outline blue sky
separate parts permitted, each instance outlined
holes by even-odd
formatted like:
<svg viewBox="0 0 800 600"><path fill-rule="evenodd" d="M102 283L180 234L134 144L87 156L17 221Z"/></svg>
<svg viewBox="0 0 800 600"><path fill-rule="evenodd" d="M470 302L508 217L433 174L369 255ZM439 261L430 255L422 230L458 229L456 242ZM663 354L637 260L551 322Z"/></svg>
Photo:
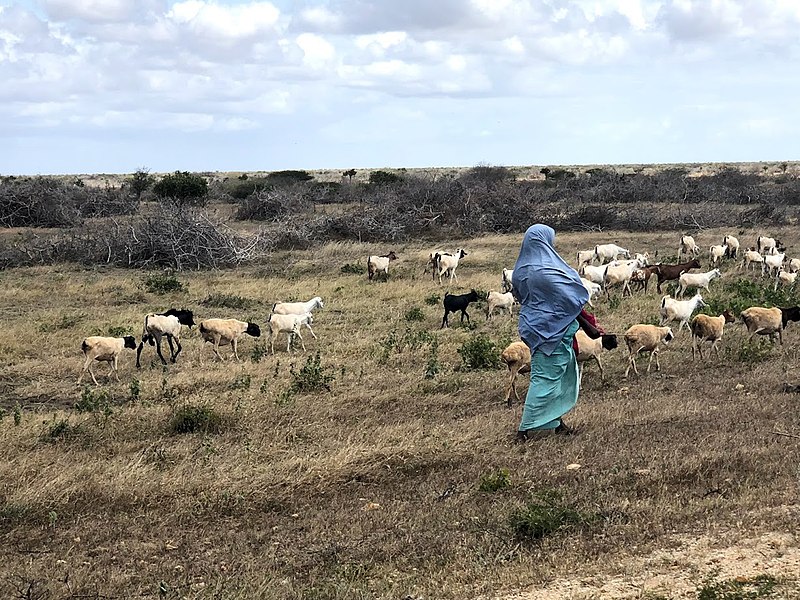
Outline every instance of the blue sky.
<svg viewBox="0 0 800 600"><path fill-rule="evenodd" d="M797 108L800 97L800 2L793 0L347 0L260 1L162 0L0 0L0 174L126 173L144 165L154 171L248 170L497 165L797 160L800 119Z"/></svg>

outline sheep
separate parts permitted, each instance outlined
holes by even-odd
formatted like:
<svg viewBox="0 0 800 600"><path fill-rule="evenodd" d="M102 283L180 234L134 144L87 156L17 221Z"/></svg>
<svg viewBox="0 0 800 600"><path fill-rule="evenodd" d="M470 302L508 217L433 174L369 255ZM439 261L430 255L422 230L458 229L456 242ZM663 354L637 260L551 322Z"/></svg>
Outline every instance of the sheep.
<svg viewBox="0 0 800 600"><path fill-rule="evenodd" d="M690 254L695 257L699 256L700 252L700 248L695 242L694 237L687 235L683 235L680 239L680 243L678 251L678 260L680 260L683 254L689 255Z"/></svg>
<svg viewBox="0 0 800 600"><path fill-rule="evenodd" d="M778 252L777 248L780 244L780 242L774 238L763 236L759 236L757 239L756 249L760 254L765 255L774 254Z"/></svg>
<svg viewBox="0 0 800 600"><path fill-rule="evenodd" d="M711 265L713 266L720 262L722 258L728 254L728 245L711 245L709 252Z"/></svg>
<svg viewBox="0 0 800 600"><path fill-rule="evenodd" d="M793 258L788 261L788 270L792 273L800 271L800 259L798 258Z"/></svg>
<svg viewBox="0 0 800 600"><path fill-rule="evenodd" d="M661 293L661 287L664 282L678 279L681 274L694 268L701 268L700 260L696 259L683 263L672 265L665 265L661 264L657 265L658 269L656 270L657 280L657 292Z"/></svg>
<svg viewBox="0 0 800 600"><path fill-rule="evenodd" d="M589 306L595 307L592 303L592 298L600 294L602 290L602 286L586 279L581 277L581 282L589 294L589 298L588 302Z"/></svg>
<svg viewBox="0 0 800 600"><path fill-rule="evenodd" d="M796 272L791 272L781 269L778 273L774 286L774 291L777 291L779 284L783 284L785 286L792 286L795 284L798 273Z"/></svg>
<svg viewBox="0 0 800 600"><path fill-rule="evenodd" d="M270 342L271 354L274 354L274 339L281 333L287 333L287 351L289 353L294 336L296 336L300 339L303 350L306 350L303 339L300 333L301 326L305 326L311 333L315 340L317 337L311 327L313 320L312 312L308 312L301 315L292 314L290 315L271 315L269 319L270 335Z"/></svg>
<svg viewBox="0 0 800 600"><path fill-rule="evenodd" d="M676 300L667 295L662 298L660 313L661 318L659 326L663 326L670 321L679 321L679 325L677 331L678 334L685 325L688 330L688 322L693 312L699 308L707 306L698 292L694 297L689 300Z"/></svg>
<svg viewBox="0 0 800 600"><path fill-rule="evenodd" d="M630 280L633 272L641 268L641 265L638 260L634 260L630 263L616 264L611 264L607 267L603 283L607 295L610 299L610 288L615 285L622 283L622 295L625 296L627 291L628 295L632 294L630 287Z"/></svg>
<svg viewBox="0 0 800 600"><path fill-rule="evenodd" d="M278 302L273 304L272 311L273 314L287 315L288 314L302 315L306 313L309 313L318 308L323 310L323 302L321 297L315 297L306 302L294 302L290 303L286 302Z"/></svg>
<svg viewBox="0 0 800 600"><path fill-rule="evenodd" d="M508 407L512 406L511 394L513 393L517 401L521 401L515 386L516 374L530 372L530 365L531 355L528 347L522 340L510 344L501 354L501 359L508 367L510 375L505 395L505 401ZM604 371L598 355L603 351L616 349L618 345L617 336L613 334L602 334L600 338L593 340L580 329L575 336L578 347L576 358L579 364L579 376L582 376L582 363L593 359L597 362L601 375L602 380L604 377Z"/></svg>
<svg viewBox="0 0 800 600"><path fill-rule="evenodd" d="M715 351L719 357L718 344L722 337L724 332L724 325L727 323L734 323L736 318L726 309L717 317L701 314L696 315L692 320L690 324L690 328L692 335L692 356L694 361L695 353L699 353L701 359L703 359L702 350L702 342L707 341L712 342L711 349Z"/></svg>
<svg viewBox="0 0 800 600"><path fill-rule="evenodd" d="M740 243L736 237L729 235L725 235L723 241L722 245L726 247L725 257L728 258L734 259L738 258L739 254Z"/></svg>
<svg viewBox="0 0 800 600"><path fill-rule="evenodd" d="M771 254L764 256L764 260L762 264L762 276L766 274L771 276L774 270L776 274L779 272L783 264L785 257L785 253L781 253L777 254Z"/></svg>
<svg viewBox="0 0 800 600"><path fill-rule="evenodd" d="M446 292L443 302L445 312L444 314L441 328L449 327L448 315L451 312L461 311L461 322L463 322L465 315L469 324L470 319L466 309L471 302L475 302L479 300L477 292L473 289L469 293L460 295L452 295Z"/></svg>
<svg viewBox="0 0 800 600"><path fill-rule="evenodd" d="M76 383L80 385L84 375L88 370L95 384L100 386L91 368L92 361L102 361L110 363L109 379L112 373L115 375L117 381L119 381L118 370L118 359L121 352L125 349L136 349L136 337L128 335L119 338L98 336L91 336L84 339L81 345L81 349L86 359L83 369Z"/></svg>
<svg viewBox="0 0 800 600"><path fill-rule="evenodd" d="M513 269L509 269L503 268L502 273L502 286L501 288L503 292L513 292Z"/></svg>
<svg viewBox="0 0 800 600"><path fill-rule="evenodd" d="M585 265L591 265L593 261L596 257L595 250L594 249L590 250L577 250L577 268L579 269Z"/></svg>
<svg viewBox="0 0 800 600"><path fill-rule="evenodd" d="M699 274L689 273L684 273L679 276L679 286L676 295L682 297L685 291L689 288L704 289L708 290L710 282L717 278L721 277L720 269L716 268L708 272Z"/></svg>
<svg viewBox="0 0 800 600"><path fill-rule="evenodd" d="M595 246L594 253L595 257L599 260L601 265L616 259L623 255L626 258L630 258L630 252L626 249L615 244L604 244Z"/></svg>
<svg viewBox="0 0 800 600"><path fill-rule="evenodd" d="M463 249L458 249L454 254L446 253L437 254L435 258L436 269L438 273L439 284L442 284L442 275L449 275L449 282L452 285L454 279L458 281L455 271L461 259L468 255Z"/></svg>
<svg viewBox="0 0 800 600"><path fill-rule="evenodd" d="M494 291L488 291L487 298L486 319L489 320L492 316L495 308L506 309L508 310L510 316L513 316L512 307L515 301L512 293L510 292L501 293Z"/></svg>
<svg viewBox="0 0 800 600"><path fill-rule="evenodd" d="M390 262L399 259L393 251L391 251L387 254L378 256L374 255L368 256L368 280L372 280L377 273L383 273L388 281L388 270Z"/></svg>
<svg viewBox="0 0 800 600"><path fill-rule="evenodd" d="M649 266L646 266L633 272L631 276L631 283L639 284L639 289L643 290L646 294L648 284L652 274L657 272L659 268L659 265L653 265Z"/></svg>
<svg viewBox="0 0 800 600"><path fill-rule="evenodd" d="M654 355L656 359L657 370L660 371L660 362L658 356L660 342L669 343L674 337L672 330L668 327L645 324L632 325L625 333L624 338L630 354L629 359L629 364L625 372L623 377L627 379L631 366L637 375L639 374L635 361L636 356L641 352L650 352L650 357L647 372L650 372Z"/></svg>
<svg viewBox="0 0 800 600"><path fill-rule="evenodd" d="M233 350L233 354L237 361L240 362L237 349L238 347L238 339L243 333L253 337L260 337L261 333L260 327L256 324L232 319L225 319L213 318L202 321L199 326L199 330L204 341L213 343L213 351L220 360L225 360L218 352L219 346L231 345Z"/></svg>
<svg viewBox="0 0 800 600"><path fill-rule="evenodd" d="M740 317L742 321L746 326L750 335L750 339L756 335L770 335L770 340L774 342L774 337L777 332L780 343L783 344L782 335L782 331L787 326L790 321L800 321L800 307L778 308L751 307L741 312Z"/></svg>
<svg viewBox="0 0 800 600"><path fill-rule="evenodd" d="M754 250L751 249L744 252L743 256L742 261L739 266L740 270L742 268L748 269L755 270L755 265L758 264L762 265L762 271L763 267L764 258L761 254Z"/></svg>
<svg viewBox="0 0 800 600"><path fill-rule="evenodd" d="M608 267L607 265L595 266L589 265L585 265L582 270L581 275L585 278L594 283L602 285L604 283L606 271Z"/></svg>
<svg viewBox="0 0 800 600"><path fill-rule="evenodd" d="M168 364L161 353L161 343L162 337L166 337L170 349L171 361L174 365L182 349L180 342L181 325L185 325L191 329L195 324L192 311L172 308L162 313L151 313L145 316L143 330L142 339L137 349L136 367L141 369L140 356L145 343L156 346L156 351L163 365ZM177 352L173 346L173 340L177 346Z"/></svg>

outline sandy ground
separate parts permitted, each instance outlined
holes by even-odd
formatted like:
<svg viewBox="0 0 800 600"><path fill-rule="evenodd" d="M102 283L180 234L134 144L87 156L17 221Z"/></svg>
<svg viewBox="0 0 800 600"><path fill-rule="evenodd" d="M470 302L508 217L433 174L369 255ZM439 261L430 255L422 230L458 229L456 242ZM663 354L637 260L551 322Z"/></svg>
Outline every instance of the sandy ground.
<svg viewBox="0 0 800 600"><path fill-rule="evenodd" d="M510 595L499 596L496 600L561 600L669 598L673 599L696 598L698 585L710 574L715 574L719 581L740 578L750 578L760 575L769 575L779 580L788 579L792 588L788 596L776 593L775 597L794 597L790 594L800 594L800 588L795 587L800 576L800 538L788 533L769 533L756 538L719 541L708 537L692 538L671 538L669 545L675 549L657 551L645 557L633 557L620 561L616 575L608 576L577 577L573 579L563 579L539 589L532 589Z"/></svg>

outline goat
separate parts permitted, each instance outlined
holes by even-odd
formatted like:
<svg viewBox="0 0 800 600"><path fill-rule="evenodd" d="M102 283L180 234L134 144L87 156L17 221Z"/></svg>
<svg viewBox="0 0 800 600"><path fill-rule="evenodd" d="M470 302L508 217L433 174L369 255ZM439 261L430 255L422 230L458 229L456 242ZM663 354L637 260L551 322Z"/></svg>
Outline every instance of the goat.
<svg viewBox="0 0 800 600"><path fill-rule="evenodd" d="M423 273L424 275L430 271L432 276L432 280L436 281L436 256L445 252L442 250L435 250L429 253L428 260L424 268Z"/></svg>
<svg viewBox="0 0 800 600"><path fill-rule="evenodd" d="M488 291L487 298L486 319L489 320L492 316L495 308L506 309L508 310L509 316L513 316L512 307L515 301L512 292L501 293L494 291Z"/></svg>
<svg viewBox="0 0 800 600"><path fill-rule="evenodd" d="M377 273L383 273L388 281L388 270L390 262L398 259L394 251L390 251L388 254L379 256L373 255L369 256L367 265L368 271L368 280L372 280Z"/></svg>
<svg viewBox="0 0 800 600"><path fill-rule="evenodd" d="M594 283L602 285L604 283L606 271L609 265L594 266L590 265L585 265L582 270L581 275L588 280Z"/></svg>
<svg viewBox="0 0 800 600"><path fill-rule="evenodd" d="M285 315L290 314L301 315L309 313L318 308L323 310L323 302L321 297L315 297L306 302L278 302L273 305L271 313Z"/></svg>
<svg viewBox="0 0 800 600"><path fill-rule="evenodd" d="M502 284L501 288L503 292L513 292L513 269L508 269L504 268L502 271Z"/></svg>
<svg viewBox="0 0 800 600"><path fill-rule="evenodd" d="M763 268L764 258L761 254L754 250L751 249L744 252L742 261L739 266L740 270L742 268L748 269L755 270L755 265L760 263L763 272Z"/></svg>
<svg viewBox="0 0 800 600"><path fill-rule="evenodd" d="M741 312L740 317L750 334L750 340L756 335L769 335L770 340L774 342L774 337L777 333L780 344L783 344L782 333L790 321L800 321L800 306L786 308L775 307L773 308L751 307Z"/></svg>
<svg viewBox="0 0 800 600"><path fill-rule="evenodd" d="M644 324L637 324L629 328L624 334L624 338L629 351L629 363L623 377L627 379L631 366L637 375L639 374L635 361L636 356L641 352L650 352L650 357L647 372L650 372L653 359L655 357L658 372L660 369L660 362L658 357L659 345L662 341L666 344L670 342L674 337L672 330L668 327L659 327L654 325Z"/></svg>
<svg viewBox="0 0 800 600"><path fill-rule="evenodd" d="M764 256L764 260L762 264L762 276L765 274L772 276L773 269L777 275L783 264L785 257L785 253L779 253L777 254L771 254Z"/></svg>
<svg viewBox="0 0 800 600"><path fill-rule="evenodd" d="M257 324L241 321L234 319L223 319L213 318L202 321L199 326L199 330L204 341L213 343L213 351L220 360L224 360L217 349L221 346L231 345L234 356L239 363L240 361L237 350L238 346L238 339L243 333L255 337L260 337L261 333L260 328Z"/></svg>
<svg viewBox="0 0 800 600"><path fill-rule="evenodd" d="M581 277L581 282L589 294L588 304L593 307L592 298L600 294L602 290L602 286L598 284Z"/></svg>
<svg viewBox="0 0 800 600"><path fill-rule="evenodd" d="M699 353L701 359L703 359L702 350L702 342L707 341L712 342L711 349L715 351L719 357L718 344L722 337L724 332L724 325L727 323L734 323L736 318L726 309L717 317L701 314L696 315L692 320L690 324L690 328L692 335L692 353L693 361L695 358L695 352Z"/></svg>
<svg viewBox="0 0 800 600"><path fill-rule="evenodd" d="M727 245L711 245L709 251L711 267L720 262L723 257L727 256L728 252L728 249Z"/></svg>
<svg viewBox="0 0 800 600"><path fill-rule="evenodd" d="M458 281L455 271L461 259L468 255L463 249L458 249L455 254L446 253L436 254L435 259L436 269L438 273L439 284L442 284L442 275L449 275L449 282L452 285L454 279Z"/></svg>
<svg viewBox="0 0 800 600"><path fill-rule="evenodd" d="M721 278L721 273L719 269L716 268L708 272L699 274L689 273L684 273L679 276L679 286L676 295L682 297L684 292L689 288L704 289L708 290L710 282L717 278Z"/></svg>
<svg viewBox="0 0 800 600"><path fill-rule="evenodd" d="M726 247L725 257L728 258L734 259L738 258L740 245L739 241L736 237L729 235L725 235L723 241L722 245Z"/></svg>
<svg viewBox="0 0 800 600"><path fill-rule="evenodd" d="M441 328L449 327L448 315L452 312L461 311L461 317L460 322L463 322L465 315L468 323L470 319L467 310L468 305L479 300L477 292L473 289L469 293L460 295L453 295L446 293L443 300L444 310L444 314Z"/></svg>
<svg viewBox="0 0 800 600"><path fill-rule="evenodd" d="M792 273L800 271L800 259L798 258L793 258L788 261L788 270Z"/></svg>
<svg viewBox="0 0 800 600"><path fill-rule="evenodd" d="M630 287L630 281L632 274L642 266L638 260L634 260L629 263L617 264L612 263L607 266L603 283L607 295L610 299L610 288L615 285L622 283L622 295L625 296L627 291L628 295L632 294Z"/></svg>
<svg viewBox="0 0 800 600"><path fill-rule="evenodd" d="M773 290L777 291L779 284L783 284L785 286L793 286L795 283L799 272L791 272L781 269L778 273L775 282Z"/></svg>
<svg viewBox="0 0 800 600"><path fill-rule="evenodd" d="M166 337L170 349L171 361L174 365L182 349L180 342L180 335L181 325L185 325L191 329L195 324L192 311L172 308L163 313L151 313L145 316L143 330L142 339L137 349L136 367L141 369L140 356L146 342L152 346L155 345L157 354L164 365L168 364L161 352L161 343L162 337ZM173 340L177 346L177 352L173 345Z"/></svg>
<svg viewBox="0 0 800 600"><path fill-rule="evenodd" d="M690 254L695 257L699 256L700 252L700 248L696 243L693 237L689 235L684 235L680 237L680 242L678 252L678 260L680 260L683 254L689 255Z"/></svg>
<svg viewBox="0 0 800 600"><path fill-rule="evenodd" d="M693 260L683 263L671 265L658 264L656 272L657 278L657 292L662 293L661 287L664 282L678 279L681 274L694 268L701 269L701 265L698 259L693 259Z"/></svg>
<svg viewBox="0 0 800 600"><path fill-rule="evenodd" d="M591 339L581 328L574 334L578 349L576 354L579 370L579 378L582 380L583 363L594 358L598 366L602 381L605 380L603 367L601 362L599 356L604 350L608 351L618 348L618 342L616 334L602 334L598 339Z"/></svg>
<svg viewBox="0 0 800 600"><path fill-rule="evenodd" d="M615 244L603 244L595 246L594 253L595 257L599 260L601 265L617 259L621 256L628 258L630 257L630 252L626 249Z"/></svg>
<svg viewBox="0 0 800 600"><path fill-rule="evenodd" d="M303 351L306 350L303 339L300 333L301 326L304 326L310 331L312 336L316 339L318 339L310 325L314 322L312 313L308 312L301 315L294 314L288 315L271 315L269 320L270 334L270 342L271 354L274 354L274 339L281 333L287 333L287 352L290 351L292 342L295 336L300 339Z"/></svg>
<svg viewBox="0 0 800 600"><path fill-rule="evenodd" d="M76 383L80 385L84 375L88 371L94 381L95 385L99 385L91 368L92 361L107 362L110 364L109 379L112 373L115 375L117 381L119 381L118 370L118 360L119 356L124 349L136 349L136 339L132 336L125 336L120 338L97 336L91 336L84 339L81 345L81 349L86 359L83 369Z"/></svg>
<svg viewBox="0 0 800 600"><path fill-rule="evenodd" d="M774 254L778 252L777 248L780 246L780 242L774 238L769 237L765 236L759 236L757 239L756 249L760 254L765 255Z"/></svg>
<svg viewBox="0 0 800 600"><path fill-rule="evenodd" d="M577 268L579 269L585 265L590 265L596 257L595 250L594 249L590 250L577 250Z"/></svg>
<svg viewBox="0 0 800 600"><path fill-rule="evenodd" d="M707 306L698 292L694 297L689 300L676 300L667 295L662 298L660 313L661 318L658 326L663 326L670 321L679 321L679 325L676 333L680 333L681 329L686 326L688 330L688 322L693 312L699 308Z"/></svg>
<svg viewBox="0 0 800 600"><path fill-rule="evenodd" d="M631 276L631 283L639 284L639 289L644 291L646 294L649 281L653 273L657 273L659 266L657 265L649 265L651 266L646 266L633 272Z"/></svg>

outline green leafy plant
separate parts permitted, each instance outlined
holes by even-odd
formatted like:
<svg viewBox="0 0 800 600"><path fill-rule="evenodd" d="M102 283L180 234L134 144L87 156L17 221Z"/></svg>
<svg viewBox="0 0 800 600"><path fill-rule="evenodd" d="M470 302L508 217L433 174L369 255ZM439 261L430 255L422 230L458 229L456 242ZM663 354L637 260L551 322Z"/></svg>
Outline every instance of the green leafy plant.
<svg viewBox="0 0 800 600"><path fill-rule="evenodd" d="M434 338L430 343L429 348L429 353L424 374L424 379L433 379L442 372L443 368L438 357L438 339Z"/></svg>
<svg viewBox="0 0 800 600"><path fill-rule="evenodd" d="M186 285L182 282L170 272L153 272L143 277L141 281L141 286L145 291L161 295L170 293L186 291Z"/></svg>
<svg viewBox="0 0 800 600"><path fill-rule="evenodd" d="M14 406L13 416L14 426L20 426L22 419L22 409L18 401Z"/></svg>
<svg viewBox="0 0 800 600"><path fill-rule="evenodd" d="M187 172L175 171L174 173L166 175L153 186L153 190L157 197L164 199L168 199L178 206L191 205L203 205L208 194L208 183L204 177Z"/></svg>
<svg viewBox="0 0 800 600"><path fill-rule="evenodd" d="M421 308L417 307L412 307L405 313L404 318L407 322L420 322L425 320L425 315Z"/></svg>
<svg viewBox="0 0 800 600"><path fill-rule="evenodd" d="M438 294L432 293L423 300L428 305L435 306L439 305L442 301L442 297Z"/></svg>
<svg viewBox="0 0 800 600"><path fill-rule="evenodd" d="M334 381L335 377L332 373L328 373L326 368L321 365L321 357L318 350L315 355L309 356L302 368L298 371L294 371L294 364L290 368L290 374L292 378L292 382L290 388L292 392L303 393L315 392L323 390L330 391L330 384Z"/></svg>
<svg viewBox="0 0 800 600"><path fill-rule="evenodd" d="M501 352L497 345L493 341L483 334L475 334L456 351L460 354L462 361L462 368L466 370L495 369L499 367L501 362L500 354Z"/></svg>
<svg viewBox="0 0 800 600"><path fill-rule="evenodd" d="M347 263L342 265L340 269L340 273L345 274L355 274L360 275L366 273L366 268L360 264L352 263Z"/></svg>
<svg viewBox="0 0 800 600"><path fill-rule="evenodd" d="M718 580L719 571L713 571L705 579L696 589L697 600L755 600L761 598L766 598L773 595L777 582L774 577L767 575L759 575L751 578L739 577L729 580L722 581Z"/></svg>
<svg viewBox="0 0 800 600"><path fill-rule="evenodd" d="M535 541L543 538L559 530L575 528L586 524L592 520L592 516L583 514L565 503L561 495L554 491L541 491L534 495L531 501L527 503L524 507L513 512L510 517L510 524L516 538L520 540Z"/></svg>
<svg viewBox="0 0 800 600"><path fill-rule="evenodd" d="M46 333L72 328L86 319L88 315L85 313L74 313L70 314L63 314L59 319L52 322L44 323L39 326L39 331Z"/></svg>
<svg viewBox="0 0 800 600"><path fill-rule="evenodd" d="M509 469L502 468L482 475L480 482L479 489L481 492L492 493L510 488L512 484Z"/></svg>
<svg viewBox="0 0 800 600"><path fill-rule="evenodd" d="M193 433L219 433L223 428L223 419L212 407L187 404L182 406L175 412L170 420L168 428L171 432L176 434Z"/></svg>
<svg viewBox="0 0 800 600"><path fill-rule="evenodd" d="M133 402L140 400L141 392L141 384L138 378L134 377L131 381L129 385L129 400Z"/></svg>
<svg viewBox="0 0 800 600"><path fill-rule="evenodd" d="M80 424L71 424L67 418L62 418L58 419L54 416L52 421L46 424L46 426L40 437L43 441L49 442L64 441L76 437L82 432L82 428Z"/></svg>

